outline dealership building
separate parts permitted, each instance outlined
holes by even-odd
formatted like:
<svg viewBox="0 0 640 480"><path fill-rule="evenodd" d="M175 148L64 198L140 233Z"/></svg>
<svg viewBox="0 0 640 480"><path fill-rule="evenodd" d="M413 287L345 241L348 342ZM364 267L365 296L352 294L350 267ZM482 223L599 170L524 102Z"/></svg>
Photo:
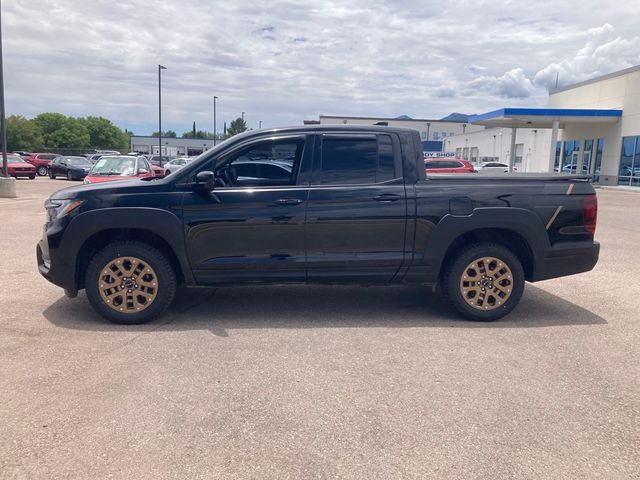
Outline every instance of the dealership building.
<svg viewBox="0 0 640 480"><path fill-rule="evenodd" d="M313 123L326 124L374 125L382 125L405 128L411 128L419 131L424 148L431 150L436 149L441 151L444 140L449 137L484 130L484 126L472 125L468 123L466 115L453 114L443 119L414 119L403 115L403 116L393 118L379 117L362 117L319 115L319 122Z"/></svg>
<svg viewBox="0 0 640 480"><path fill-rule="evenodd" d="M593 175L594 182L606 185L622 185L640 187L640 65L575 84L551 90L546 108L505 108L467 117L454 114L443 119L426 119L336 116L320 115L319 120L308 123L333 124L374 124L413 128L419 131L424 150L431 152L435 150L469 160L475 164L488 161L498 161L510 164L520 172L548 172L581 173Z"/></svg>
<svg viewBox="0 0 640 480"><path fill-rule="evenodd" d="M640 65L582 82L549 91L548 108L505 108L469 117L469 124L482 129L467 129L466 133L447 137L443 144L443 150L475 162L495 160L513 164L519 171L538 172L561 171L567 173L588 173L594 175L594 181L606 185L623 185L640 187Z"/></svg>
<svg viewBox="0 0 640 480"><path fill-rule="evenodd" d="M193 156L200 154L214 146L214 141L206 139L196 139L182 138L162 137L162 155ZM153 154L157 155L159 150L159 141L158 137L148 136L130 136L130 151L145 154Z"/></svg>

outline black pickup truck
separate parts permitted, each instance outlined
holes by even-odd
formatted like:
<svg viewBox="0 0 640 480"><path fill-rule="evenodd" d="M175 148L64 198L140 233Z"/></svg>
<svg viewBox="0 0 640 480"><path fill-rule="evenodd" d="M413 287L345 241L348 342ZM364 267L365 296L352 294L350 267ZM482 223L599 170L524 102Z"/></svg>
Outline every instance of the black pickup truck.
<svg viewBox="0 0 640 480"><path fill-rule="evenodd" d="M363 285L409 283L438 287L453 307L466 318L484 321L495 320L509 313L520 300L526 283L592 270L597 261L600 247L594 240L598 201L588 176L505 174L490 176L467 174L426 176L418 133L414 130L372 126L315 126L264 130L238 135L224 142L164 179L124 181L73 187L56 192L44 203L49 216L36 251L40 274L73 296L82 288L95 309L111 321L127 324L145 322L162 313L171 303L178 285L207 286L259 283L354 283Z"/></svg>

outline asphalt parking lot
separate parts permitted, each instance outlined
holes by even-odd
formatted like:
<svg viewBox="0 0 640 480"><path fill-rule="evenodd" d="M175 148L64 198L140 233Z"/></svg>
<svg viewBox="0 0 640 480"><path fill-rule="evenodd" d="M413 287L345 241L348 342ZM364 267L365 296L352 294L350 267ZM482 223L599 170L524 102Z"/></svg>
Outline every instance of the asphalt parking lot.
<svg viewBox="0 0 640 480"><path fill-rule="evenodd" d="M82 293L73 301L38 275L34 251L44 223L43 200L52 192L70 184L66 180L19 180L17 199L0 199L0 426L0 478L347 478L542 479L639 478L640 462L640 193L599 190L600 206L597 239L603 243L598 267L586 274L528 285L521 306L507 318L489 325L461 321L434 296L420 288L298 287L225 288L181 292L171 310L156 323L130 327L110 325L95 314Z"/></svg>

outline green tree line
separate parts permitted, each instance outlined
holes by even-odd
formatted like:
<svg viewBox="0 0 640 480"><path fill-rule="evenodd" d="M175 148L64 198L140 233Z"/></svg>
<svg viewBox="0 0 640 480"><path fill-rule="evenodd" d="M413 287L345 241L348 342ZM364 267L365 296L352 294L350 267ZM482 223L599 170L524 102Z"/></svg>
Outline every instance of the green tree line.
<svg viewBox="0 0 640 480"><path fill-rule="evenodd" d="M47 112L39 115L32 119L28 119L20 115L11 115L6 119L7 147L9 151L75 150L90 149L116 149L122 151L129 151L129 133L122 130L106 118L90 116L78 118L52 112Z"/></svg>
<svg viewBox="0 0 640 480"><path fill-rule="evenodd" d="M124 152L129 150L131 132L124 131L106 118L93 116L81 117L67 116L61 113L47 112L30 119L20 115L11 115L6 119L7 145L7 151L45 151L108 149L114 149ZM217 133L219 141L247 130L246 122L240 118L233 120L225 133ZM203 130L197 130L194 121L192 129L183 133L181 138L214 139L213 133ZM172 130L162 131L163 138L177 138L176 132ZM158 136L157 130L152 136Z"/></svg>

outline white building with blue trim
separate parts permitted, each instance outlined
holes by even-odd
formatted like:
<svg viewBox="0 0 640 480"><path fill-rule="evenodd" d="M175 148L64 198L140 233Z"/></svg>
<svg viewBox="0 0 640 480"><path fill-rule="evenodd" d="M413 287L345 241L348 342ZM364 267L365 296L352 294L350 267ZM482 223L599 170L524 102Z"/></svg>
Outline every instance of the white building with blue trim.
<svg viewBox="0 0 640 480"><path fill-rule="evenodd" d="M593 174L595 182L608 185L627 185L640 187L640 65L621 71L550 91L548 107L539 109L517 108L507 108L469 117L469 125L484 126L482 130L470 131L446 138L443 149L477 163L493 159L513 164L519 171L538 172L558 171Z"/></svg>

